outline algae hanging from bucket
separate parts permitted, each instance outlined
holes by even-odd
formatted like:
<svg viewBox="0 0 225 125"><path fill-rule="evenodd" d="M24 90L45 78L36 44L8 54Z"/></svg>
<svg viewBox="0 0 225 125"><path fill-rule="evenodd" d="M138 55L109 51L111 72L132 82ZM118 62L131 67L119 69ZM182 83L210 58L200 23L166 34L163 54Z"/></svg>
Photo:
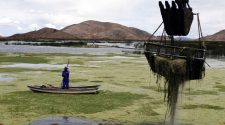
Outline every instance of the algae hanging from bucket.
<svg viewBox="0 0 225 125"><path fill-rule="evenodd" d="M164 29L160 41L151 42L149 37L149 41L145 43L145 51L144 53L151 69L154 74L156 74L157 78L163 77L165 80L165 85L164 91L165 95L165 99L167 102L170 119L170 124L173 125L174 123L176 110L176 106L178 99L179 93L179 89L184 86L186 81L202 79L204 75L205 67L204 68L205 58L205 53L206 49L205 49L201 27L199 18L199 14L195 14L193 13L188 0L174 0L170 5L168 1L165 1L165 6L160 0L159 5L164 25ZM191 28L191 23L192 25L194 15L197 15L198 28L199 34L199 48L193 48L181 46L175 46L178 41L174 40L174 36L184 36L188 35ZM156 30L152 36L153 36L161 26L162 24Z"/></svg>

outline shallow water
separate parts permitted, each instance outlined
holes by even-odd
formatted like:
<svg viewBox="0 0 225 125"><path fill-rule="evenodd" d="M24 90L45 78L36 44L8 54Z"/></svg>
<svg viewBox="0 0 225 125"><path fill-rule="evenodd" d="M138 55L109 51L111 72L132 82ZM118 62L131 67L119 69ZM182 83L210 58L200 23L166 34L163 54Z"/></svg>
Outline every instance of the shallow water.
<svg viewBox="0 0 225 125"><path fill-rule="evenodd" d="M205 65L207 69L216 68L216 69L221 68L219 69L223 68L222 69L224 68L225 70L225 61L224 60L212 59L208 58L210 59L206 59L206 63L208 64Z"/></svg>
<svg viewBox="0 0 225 125"><path fill-rule="evenodd" d="M135 59L135 57L131 57L121 56L114 56L109 58L122 59Z"/></svg>
<svg viewBox="0 0 225 125"><path fill-rule="evenodd" d="M20 45L6 45L0 44L0 52L6 52L23 53L59 53L76 54L93 54L98 55L111 53L120 54L124 53L122 48L89 48L80 48L64 47L60 47L42 46L38 46Z"/></svg>
<svg viewBox="0 0 225 125"><path fill-rule="evenodd" d="M18 64L4 65L0 65L0 68L22 68L37 69L48 69L55 68L53 69L58 68L64 68L66 65L67 64L63 65L59 64L61 65L55 64L37 64L23 63L16 63ZM81 65L75 64L70 64L70 66L79 66Z"/></svg>
<svg viewBox="0 0 225 125"><path fill-rule="evenodd" d="M14 80L15 79L10 77L6 74L0 74L0 81L3 82L1 81L9 82Z"/></svg>
<svg viewBox="0 0 225 125"><path fill-rule="evenodd" d="M52 117L43 118L39 120L36 120L30 123L26 124L27 125L99 125L100 123L103 124L105 123L103 121L89 120L91 119L78 118L63 116L64 117L54 116L50 116Z"/></svg>

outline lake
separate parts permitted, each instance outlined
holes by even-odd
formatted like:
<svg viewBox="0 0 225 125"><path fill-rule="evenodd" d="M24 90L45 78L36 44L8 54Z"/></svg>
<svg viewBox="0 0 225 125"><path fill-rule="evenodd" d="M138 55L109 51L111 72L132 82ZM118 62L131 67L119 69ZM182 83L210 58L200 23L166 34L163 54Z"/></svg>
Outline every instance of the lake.
<svg viewBox="0 0 225 125"><path fill-rule="evenodd" d="M4 44L0 45L0 52L5 52L22 53L59 53L76 54L91 54L98 55L105 54L109 53L122 54L124 49L118 48L111 48L107 47L103 48L79 48L61 47L43 46L39 46L21 45L2 45Z"/></svg>

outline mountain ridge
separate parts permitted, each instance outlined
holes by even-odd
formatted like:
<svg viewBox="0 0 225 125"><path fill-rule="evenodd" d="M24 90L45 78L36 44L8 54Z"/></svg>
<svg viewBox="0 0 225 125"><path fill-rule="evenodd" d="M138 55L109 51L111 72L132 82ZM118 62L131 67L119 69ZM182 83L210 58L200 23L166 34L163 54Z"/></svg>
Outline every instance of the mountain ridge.
<svg viewBox="0 0 225 125"><path fill-rule="evenodd" d="M44 39L48 39L59 40L57 39L66 40L86 39L107 40L148 40L149 37L151 37L151 34L143 30L137 29L139 28L129 27L120 24L108 22L103 22L91 20L89 20L77 24L73 24L66 27L60 30L55 29L51 28L43 28L39 30L35 31L28 32L23 34L15 34L11 36L10 36L6 39L17 40L27 40Z"/></svg>
<svg viewBox="0 0 225 125"><path fill-rule="evenodd" d="M222 30L212 35L209 35L205 37L204 38L205 41L225 41L225 29L223 30Z"/></svg>
<svg viewBox="0 0 225 125"><path fill-rule="evenodd" d="M107 22L103 22L91 20L89 20L76 24L74 24L67 26L60 30L51 28L46 28L46 27L36 31L33 31L21 34L15 34L11 36L7 37L4 37L0 36L0 39L19 40L36 40L40 39L61 40L116 40L123 41L123 40L127 41L132 40L144 41L149 39L149 38L153 39L154 40L160 40L158 36L154 36L151 38L151 34L143 30L136 28L132 27L128 27L117 23ZM207 35L209 36L204 37L205 41L225 41L225 29L224 29L212 35ZM189 41L196 40L194 39L190 39L185 37L181 37L179 38L183 38L179 40L184 40Z"/></svg>

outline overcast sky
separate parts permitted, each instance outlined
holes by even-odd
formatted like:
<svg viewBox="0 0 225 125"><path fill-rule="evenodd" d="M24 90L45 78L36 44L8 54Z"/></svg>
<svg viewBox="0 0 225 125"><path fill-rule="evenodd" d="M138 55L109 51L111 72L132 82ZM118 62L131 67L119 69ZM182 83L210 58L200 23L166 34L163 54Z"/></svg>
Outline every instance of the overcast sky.
<svg viewBox="0 0 225 125"><path fill-rule="evenodd" d="M0 35L7 36L17 33L22 33L39 29L43 27L48 27L53 28L60 29L66 26L88 20L93 20L118 23L126 26L139 28L148 32L151 33L155 30L162 20L158 6L158 0L1 0L0 9ZM194 12L200 12L200 16L204 35L209 35L219 31L225 28L225 0L190 0L190 3L194 10ZM189 37L197 37L197 32L196 19L192 27ZM157 33L161 34L162 30Z"/></svg>

